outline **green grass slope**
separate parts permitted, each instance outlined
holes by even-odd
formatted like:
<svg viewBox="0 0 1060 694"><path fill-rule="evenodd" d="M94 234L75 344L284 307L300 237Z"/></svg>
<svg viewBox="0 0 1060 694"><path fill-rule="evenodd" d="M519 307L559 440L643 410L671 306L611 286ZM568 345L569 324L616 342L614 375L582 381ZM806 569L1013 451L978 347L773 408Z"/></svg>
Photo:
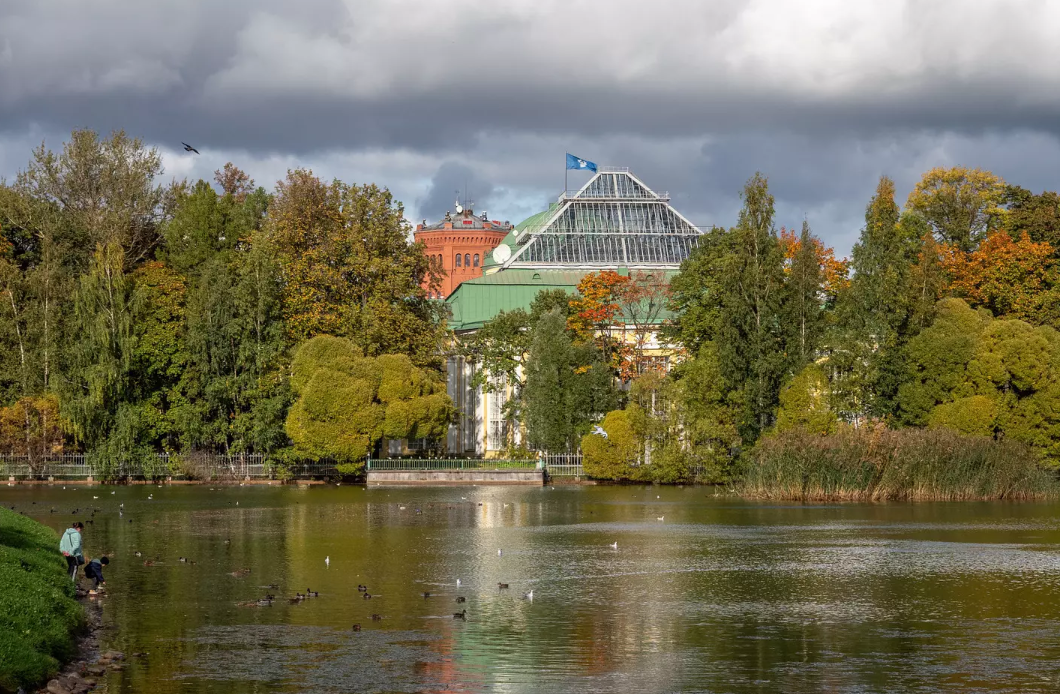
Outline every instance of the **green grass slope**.
<svg viewBox="0 0 1060 694"><path fill-rule="evenodd" d="M0 508L0 690L16 691L19 686L29 687L41 683L57 671L61 663L75 654L75 637L85 624L84 608L75 600L75 589L66 572L66 563L58 549L59 538L51 529L11 511Z"/></svg>

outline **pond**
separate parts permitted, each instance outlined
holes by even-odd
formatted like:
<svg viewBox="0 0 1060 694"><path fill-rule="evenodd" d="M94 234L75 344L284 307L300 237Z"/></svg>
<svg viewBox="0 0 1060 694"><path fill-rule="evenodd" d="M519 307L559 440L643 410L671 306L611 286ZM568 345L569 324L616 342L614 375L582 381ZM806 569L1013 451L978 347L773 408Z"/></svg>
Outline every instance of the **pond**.
<svg viewBox="0 0 1060 694"><path fill-rule="evenodd" d="M109 692L602 692L625 691L774 692L1052 692L1060 689L1060 505L1053 503L959 503L811 505L753 503L705 488L600 487L466 488L56 486L0 488L0 500L60 530L75 519L91 520L84 537L87 554L111 553L107 596L101 599L105 644L132 656L125 670L108 675ZM311 589L320 596L292 603L288 598ZM278 598L269 606L254 603L269 592Z"/></svg>

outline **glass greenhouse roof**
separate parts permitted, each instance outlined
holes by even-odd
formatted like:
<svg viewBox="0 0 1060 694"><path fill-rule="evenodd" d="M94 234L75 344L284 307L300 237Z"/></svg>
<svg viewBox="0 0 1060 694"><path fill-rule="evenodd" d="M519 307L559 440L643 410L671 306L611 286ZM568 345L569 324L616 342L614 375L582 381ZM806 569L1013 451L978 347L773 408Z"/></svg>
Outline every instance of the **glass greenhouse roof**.
<svg viewBox="0 0 1060 694"><path fill-rule="evenodd" d="M702 232L670 206L668 196L655 193L626 169L603 169L577 192L563 194L549 209L530 218L517 226L510 259L503 263L503 268L534 267L609 267L626 266L677 267L696 247Z"/></svg>

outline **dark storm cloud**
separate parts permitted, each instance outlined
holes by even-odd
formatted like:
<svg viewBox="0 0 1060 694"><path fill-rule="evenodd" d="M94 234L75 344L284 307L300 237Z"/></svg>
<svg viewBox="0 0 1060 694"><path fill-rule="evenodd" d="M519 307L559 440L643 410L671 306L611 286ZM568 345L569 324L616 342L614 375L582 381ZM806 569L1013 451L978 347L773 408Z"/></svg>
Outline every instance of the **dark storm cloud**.
<svg viewBox="0 0 1060 694"><path fill-rule="evenodd" d="M448 211L455 211L456 200L462 205L466 202L479 214L484 211L490 212L495 187L483 179L475 169L467 165L455 162L445 162L439 168L433 177L429 188L425 197L416 201L416 208L426 215L430 223L436 222Z"/></svg>
<svg viewBox="0 0 1060 694"><path fill-rule="evenodd" d="M818 230L846 246L877 178L887 172L908 188L922 169L949 162L1003 168L1005 176L1054 188L1044 154L1055 154L1060 112L1060 5L1033 0L999 3L806 0L671 0L663 5L635 0L600 2L561 0L310 0L292 4L283 0L167 0L88 3L77 0L7 0L0 9L0 175L11 176L29 155L13 151L28 140L61 137L74 127L127 131L168 149L188 140L205 152L202 160L174 160L174 172L203 175L237 155L258 181L269 183L294 164L352 180L378 180L415 205L416 216L435 217L448 209L463 177L475 180L476 197L498 215L517 218L559 191L553 162L564 150L634 168L654 187L670 190L680 208L698 224L731 223L743 181L757 169L769 174L780 210L795 225L806 215Z"/></svg>

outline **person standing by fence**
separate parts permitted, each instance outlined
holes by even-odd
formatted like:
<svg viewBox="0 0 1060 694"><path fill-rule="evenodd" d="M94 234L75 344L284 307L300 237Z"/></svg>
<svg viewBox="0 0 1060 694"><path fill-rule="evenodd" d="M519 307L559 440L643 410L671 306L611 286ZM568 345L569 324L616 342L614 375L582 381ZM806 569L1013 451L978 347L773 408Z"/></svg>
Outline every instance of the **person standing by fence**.
<svg viewBox="0 0 1060 694"><path fill-rule="evenodd" d="M81 531L83 530L83 523L79 522L74 522L72 526L65 531L60 542L60 551L66 558L70 575L72 581L76 582L77 567L84 562L82 547Z"/></svg>

